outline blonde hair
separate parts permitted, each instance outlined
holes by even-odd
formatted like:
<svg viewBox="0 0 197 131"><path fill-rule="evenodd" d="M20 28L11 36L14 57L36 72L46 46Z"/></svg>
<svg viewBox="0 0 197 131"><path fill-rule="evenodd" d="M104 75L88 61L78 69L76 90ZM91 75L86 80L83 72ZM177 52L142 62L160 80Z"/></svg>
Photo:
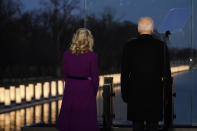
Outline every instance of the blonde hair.
<svg viewBox="0 0 197 131"><path fill-rule="evenodd" d="M89 51L93 51L93 44L94 42L93 37L90 31L90 30L83 28L79 28L73 36L71 44L69 49L71 50L73 54L80 54L87 53Z"/></svg>

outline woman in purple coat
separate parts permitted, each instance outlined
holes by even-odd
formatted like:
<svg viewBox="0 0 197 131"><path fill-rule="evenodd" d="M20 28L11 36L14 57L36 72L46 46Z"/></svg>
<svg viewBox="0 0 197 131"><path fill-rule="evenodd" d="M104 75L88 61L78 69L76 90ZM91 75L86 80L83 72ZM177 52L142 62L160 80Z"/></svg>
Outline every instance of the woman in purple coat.
<svg viewBox="0 0 197 131"><path fill-rule="evenodd" d="M76 31L73 37L71 45L68 51L65 51L63 55L63 66L62 68L63 72L63 76L66 83L65 85L63 98L60 113L56 123L56 128L60 131L98 131L96 103L96 97L99 84L98 67L98 61L97 54L93 52L93 37L91 33L88 29L81 28Z"/></svg>

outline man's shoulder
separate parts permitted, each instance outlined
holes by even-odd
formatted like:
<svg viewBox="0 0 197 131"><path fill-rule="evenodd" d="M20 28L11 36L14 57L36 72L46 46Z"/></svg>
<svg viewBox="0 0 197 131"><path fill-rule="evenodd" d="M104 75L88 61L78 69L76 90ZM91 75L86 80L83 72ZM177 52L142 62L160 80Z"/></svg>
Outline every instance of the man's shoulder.
<svg viewBox="0 0 197 131"><path fill-rule="evenodd" d="M166 45L165 42L164 42L158 38L157 37L153 37L152 35L151 40L150 42L149 40L151 46L152 45L156 45L161 47Z"/></svg>
<svg viewBox="0 0 197 131"><path fill-rule="evenodd" d="M157 42L158 43L164 44L164 42L158 38L153 37L153 40Z"/></svg>
<svg viewBox="0 0 197 131"><path fill-rule="evenodd" d="M137 39L139 38L135 37L133 38L131 38L126 42L125 47L133 46L136 45L136 44L138 40Z"/></svg>

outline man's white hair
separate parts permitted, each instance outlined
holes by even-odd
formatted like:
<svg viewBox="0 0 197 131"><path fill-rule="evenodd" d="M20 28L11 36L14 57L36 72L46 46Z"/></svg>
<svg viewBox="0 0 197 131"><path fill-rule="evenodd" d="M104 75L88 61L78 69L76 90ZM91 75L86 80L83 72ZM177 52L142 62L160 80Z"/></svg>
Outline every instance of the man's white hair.
<svg viewBox="0 0 197 131"><path fill-rule="evenodd" d="M138 24L138 28L140 31L141 32L147 32L152 31L154 27L154 23L152 19L149 17L143 17L139 20ZM141 22L142 19L146 19L150 20L150 23L145 23Z"/></svg>

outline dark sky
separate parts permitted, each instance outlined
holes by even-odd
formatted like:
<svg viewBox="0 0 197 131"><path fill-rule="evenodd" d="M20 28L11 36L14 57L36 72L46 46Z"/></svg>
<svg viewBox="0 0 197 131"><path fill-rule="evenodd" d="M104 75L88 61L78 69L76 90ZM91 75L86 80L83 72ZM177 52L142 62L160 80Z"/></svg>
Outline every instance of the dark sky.
<svg viewBox="0 0 197 131"><path fill-rule="evenodd" d="M35 8L40 8L39 4L40 0L20 0L22 1L24 5L24 9L27 10L31 10Z"/></svg>
<svg viewBox="0 0 197 131"><path fill-rule="evenodd" d="M161 25L168 13L170 9L177 8L190 8L191 6L190 0L87 0L87 12L90 13L94 13L99 15L103 10L105 8L110 8L113 10L116 20L122 21L127 20L137 23L138 19L143 16L148 16L153 18L156 30L160 25ZM171 40L172 46L180 47L188 47L190 46L191 30L190 25L191 21L189 19L183 29L178 32L172 34L171 36ZM20 0L23 2L24 6L24 10L29 10L36 9L40 8L40 0ZM80 5L82 9L83 7L83 0L80 0ZM195 39L195 48L197 48L197 39ZM195 16L195 22L193 23L196 23L197 19L196 13ZM193 4L197 4L197 0L193 0L196 2ZM196 12L197 8L195 5L195 11L193 12ZM197 29L196 25L194 30L196 30ZM48 0L41 0L44 1L50 1ZM197 35L197 32L195 32L196 35L193 36Z"/></svg>

